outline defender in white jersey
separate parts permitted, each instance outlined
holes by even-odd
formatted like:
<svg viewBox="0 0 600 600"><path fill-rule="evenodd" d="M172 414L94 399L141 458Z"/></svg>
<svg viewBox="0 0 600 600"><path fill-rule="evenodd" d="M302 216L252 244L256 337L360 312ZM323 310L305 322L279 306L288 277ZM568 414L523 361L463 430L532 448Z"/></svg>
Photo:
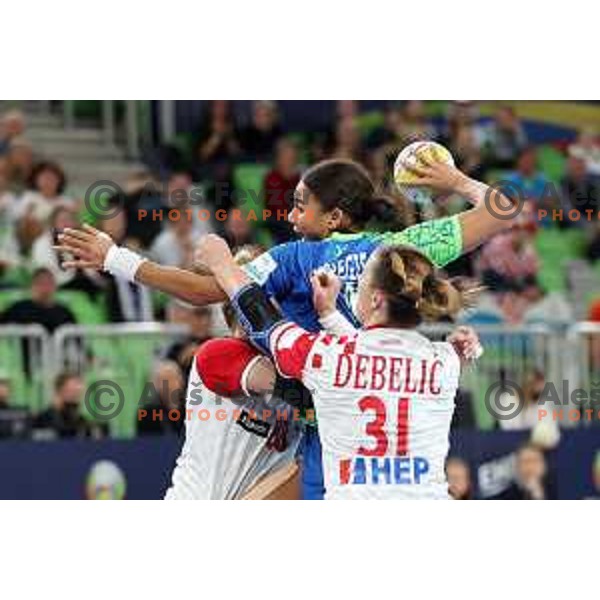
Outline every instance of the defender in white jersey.
<svg viewBox="0 0 600 600"><path fill-rule="evenodd" d="M327 498L419 498L448 499L444 465L448 449L448 437L460 372L460 360L451 344L432 342L414 330L423 318L435 319L456 314L472 296L470 287L459 288L437 275L430 261L413 248L391 246L377 251L369 261L359 285L357 315L364 329L347 336L309 333L297 325L283 320L258 287L233 262L225 244L214 235L202 242L203 253L215 268L220 284L230 295L242 323L256 344L270 349L280 374L300 379L312 391L321 434Z"/></svg>
<svg viewBox="0 0 600 600"><path fill-rule="evenodd" d="M275 372L270 361L245 340L233 338L211 340L203 344L196 353L188 383L186 406L186 433L184 445L172 477L172 485L166 495L166 499L239 499L251 494L254 488L269 478L275 476L277 484L292 484L291 480L295 474L295 457L301 434L301 426L291 406L273 395Z"/></svg>

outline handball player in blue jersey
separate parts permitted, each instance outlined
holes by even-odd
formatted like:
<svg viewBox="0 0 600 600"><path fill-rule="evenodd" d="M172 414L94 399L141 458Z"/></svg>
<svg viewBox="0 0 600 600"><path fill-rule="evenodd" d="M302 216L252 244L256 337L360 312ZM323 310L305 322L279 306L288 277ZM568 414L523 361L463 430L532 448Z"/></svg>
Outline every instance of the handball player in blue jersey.
<svg viewBox="0 0 600 600"><path fill-rule="evenodd" d="M380 228L395 221L393 205L385 199L376 197L374 187L365 169L352 161L334 159L321 162L307 170L295 191L294 206L289 218L301 240L275 246L247 266L247 272L278 303L286 317L308 330L317 331L321 328L313 306L310 277L317 268L331 269L344 282L338 305L341 314L354 324L353 303L359 278L371 253L382 244L412 245L423 253L438 267L444 266L511 225L510 215L515 211L502 192L470 178L451 165L438 162L425 163L419 167L410 167L419 178L417 184L425 186L440 194L458 194L475 207L451 217L428 221L401 231L373 232L372 227ZM113 243L110 237L90 227L80 230L65 230L61 236L59 249L75 256L64 266L104 269L114 275L144 284L197 305L203 305L225 301L227 297L212 276L159 265ZM303 447L304 469L304 498L321 498L323 493L320 447L316 427L307 427Z"/></svg>

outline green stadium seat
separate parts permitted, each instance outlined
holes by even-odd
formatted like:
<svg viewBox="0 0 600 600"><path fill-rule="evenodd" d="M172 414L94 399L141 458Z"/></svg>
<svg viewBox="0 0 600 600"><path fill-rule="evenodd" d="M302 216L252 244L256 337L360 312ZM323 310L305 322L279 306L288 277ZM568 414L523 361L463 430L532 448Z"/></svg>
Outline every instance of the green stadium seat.
<svg viewBox="0 0 600 600"><path fill-rule="evenodd" d="M566 269L569 261L581 258L585 244L585 234L579 230L560 230L551 228L541 230L536 234L535 244L541 263L539 278L540 283L546 291L566 291Z"/></svg>
<svg viewBox="0 0 600 600"><path fill-rule="evenodd" d="M23 358L22 341L17 338L8 338L0 337L0 379L6 379L10 381L12 395L20 405L36 410L39 399L34 398L31 393L31 385L26 376Z"/></svg>
<svg viewBox="0 0 600 600"><path fill-rule="evenodd" d="M373 131L384 124L384 117L382 111L373 111L371 112L358 114L355 121L359 132L362 138L368 137Z"/></svg>
<svg viewBox="0 0 600 600"><path fill-rule="evenodd" d="M25 298L30 294L26 290L20 289L8 289L6 290L0 290L0 312L2 312L16 302Z"/></svg>
<svg viewBox="0 0 600 600"><path fill-rule="evenodd" d="M56 295L57 301L68 307L73 313L78 324L100 324L108 322L105 309L98 303L92 301L86 293L72 290L59 290ZM0 312L4 311L10 306L16 302L30 297L30 291L23 289L10 289L8 290L0 290Z"/></svg>
<svg viewBox="0 0 600 600"><path fill-rule="evenodd" d="M536 153L539 168L554 184L559 184L565 172L565 166L566 160L564 154L552 146L548 145L542 145L537 148Z"/></svg>
<svg viewBox="0 0 600 600"><path fill-rule="evenodd" d="M74 314L78 324L101 324L107 322L107 316L103 306L99 303L93 302L85 292L66 290L57 291L56 297L58 301L66 305Z"/></svg>
<svg viewBox="0 0 600 600"><path fill-rule="evenodd" d="M260 164L249 164L236 165L233 174L233 183L237 194L242 194L238 203L240 209L247 211L254 210L257 216L258 222L262 222L262 211L264 206L263 189L264 179L270 168L268 165Z"/></svg>

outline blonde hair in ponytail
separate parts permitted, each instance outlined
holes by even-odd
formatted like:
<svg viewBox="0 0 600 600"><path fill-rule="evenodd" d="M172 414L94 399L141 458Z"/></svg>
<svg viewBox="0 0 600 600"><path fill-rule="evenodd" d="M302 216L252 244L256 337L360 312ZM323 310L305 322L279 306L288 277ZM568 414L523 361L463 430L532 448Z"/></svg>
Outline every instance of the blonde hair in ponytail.
<svg viewBox="0 0 600 600"><path fill-rule="evenodd" d="M432 321L448 318L454 319L461 310L474 305L482 288L465 278L446 279L437 273L433 264L427 257L414 248L405 246L388 246L379 251L377 264L373 273L373 285L387 295L388 315L393 323L415 326L423 320Z"/></svg>
<svg viewBox="0 0 600 600"><path fill-rule="evenodd" d="M459 277L451 279L446 279L435 275L431 275L426 278L423 294L418 304L418 310L424 320L433 321L448 317L454 319L461 310L472 307L476 304L479 294L483 288L468 279Z"/></svg>

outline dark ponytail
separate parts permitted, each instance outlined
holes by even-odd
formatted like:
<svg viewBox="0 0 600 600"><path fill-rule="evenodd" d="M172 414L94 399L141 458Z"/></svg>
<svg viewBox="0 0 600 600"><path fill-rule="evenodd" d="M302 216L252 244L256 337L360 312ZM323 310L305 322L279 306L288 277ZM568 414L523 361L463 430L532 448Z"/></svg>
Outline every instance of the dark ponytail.
<svg viewBox="0 0 600 600"><path fill-rule="evenodd" d="M302 178L303 182L316 197L324 211L331 211L337 208L347 214L351 221L352 225L359 228L384 226L389 230L393 229L393 225L399 221L400 215L393 200L387 197L380 197L375 195L375 187L366 169L354 161L343 159L330 159L318 163L306 171Z"/></svg>
<svg viewBox="0 0 600 600"><path fill-rule="evenodd" d="M365 222L361 224L370 230L381 231L400 231L409 226L404 212L399 209L398 201L392 197L383 195L373 197L366 207L367 211L367 218Z"/></svg>

